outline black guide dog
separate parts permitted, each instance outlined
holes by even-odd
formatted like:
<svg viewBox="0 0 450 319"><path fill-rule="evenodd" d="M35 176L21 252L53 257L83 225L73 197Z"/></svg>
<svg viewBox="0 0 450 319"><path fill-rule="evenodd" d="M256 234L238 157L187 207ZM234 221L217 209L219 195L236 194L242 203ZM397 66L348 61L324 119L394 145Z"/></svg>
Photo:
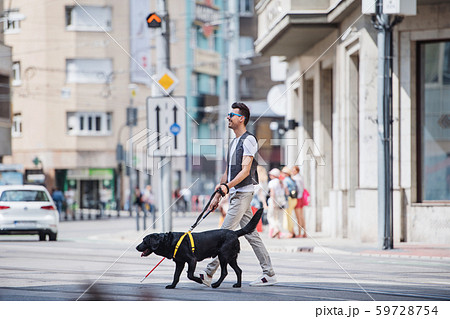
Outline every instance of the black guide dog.
<svg viewBox="0 0 450 319"><path fill-rule="evenodd" d="M177 285L181 273L186 262L188 265L187 277L197 283L202 284L202 280L194 275L197 262L209 258L218 256L221 269L221 275L217 282L210 285L214 288L218 288L227 275L227 265L231 265L237 276L237 282L232 286L236 288L241 287L242 271L237 264L237 258L240 248L239 237L250 233L254 231L263 212L263 209L259 209L254 215L248 224L241 229L236 231L225 229L219 229L196 233L192 233L195 249L193 253L191 243L188 234L182 241L174 258L173 257L176 245L183 234L182 232L155 233L146 236L141 243L135 248L140 252L142 252L141 257L145 257L153 253L169 259L173 258L176 265L172 284L165 287L172 290Z"/></svg>

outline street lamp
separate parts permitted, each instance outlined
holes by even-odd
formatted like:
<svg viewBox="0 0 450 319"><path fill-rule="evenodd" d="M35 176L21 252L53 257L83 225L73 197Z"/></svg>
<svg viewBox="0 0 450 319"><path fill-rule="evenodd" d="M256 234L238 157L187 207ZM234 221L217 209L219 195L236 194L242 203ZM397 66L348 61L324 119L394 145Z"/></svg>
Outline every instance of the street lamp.
<svg viewBox="0 0 450 319"><path fill-rule="evenodd" d="M129 212L130 216L132 215L133 203L133 192L134 190L133 185L135 174L137 174L134 169L133 148L131 143L133 136L133 127L137 125L138 115L138 111L136 107L134 107L134 98L136 95L137 85L132 83L127 86L130 91L130 104L126 111L127 119L127 125L129 128L129 137L130 145L128 145L129 151L129 160L130 166L128 167L129 177ZM138 232L139 230L139 210L138 208L136 217L137 227Z"/></svg>
<svg viewBox="0 0 450 319"><path fill-rule="evenodd" d="M378 30L378 96L377 100L378 104L378 130L379 134L378 143L378 243L381 249L393 249L393 196L392 192L393 186L392 132L392 84L393 62L392 54L393 50L392 35L392 31L394 26L403 20L403 16L397 15L416 15L416 0L377 0L375 7L373 1L363 0L362 7L363 14L373 14L372 19L374 27Z"/></svg>

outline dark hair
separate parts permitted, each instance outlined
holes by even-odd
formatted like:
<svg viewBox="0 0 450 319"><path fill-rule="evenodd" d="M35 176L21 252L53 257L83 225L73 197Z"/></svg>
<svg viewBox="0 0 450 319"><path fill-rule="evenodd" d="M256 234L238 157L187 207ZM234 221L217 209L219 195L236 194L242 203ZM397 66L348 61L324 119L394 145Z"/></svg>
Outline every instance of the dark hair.
<svg viewBox="0 0 450 319"><path fill-rule="evenodd" d="M234 109L239 109L239 114L243 115L245 117L244 124L247 125L248 121L249 123L250 115L250 111L249 109L244 103L240 102L236 102L232 104L231 108Z"/></svg>

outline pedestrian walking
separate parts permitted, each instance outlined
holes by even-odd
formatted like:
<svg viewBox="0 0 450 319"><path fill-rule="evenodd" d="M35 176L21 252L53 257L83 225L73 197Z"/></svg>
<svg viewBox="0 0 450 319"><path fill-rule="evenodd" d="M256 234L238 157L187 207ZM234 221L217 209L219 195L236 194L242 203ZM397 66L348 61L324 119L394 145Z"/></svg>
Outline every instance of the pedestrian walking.
<svg viewBox="0 0 450 319"><path fill-rule="evenodd" d="M228 127L234 131L236 137L231 141L228 153L227 167L219 183L215 189L220 191L213 198L210 204L209 209L213 211L217 208L220 200L225 194L230 194L229 208L221 228L235 230L239 225L242 227L248 224L253 215L250 205L252 200L255 186L258 184L257 165L255 158L258 147L256 137L245 130L250 117L250 112L247 106L243 103L236 103L232 104L232 111L227 115L228 123ZM263 274L256 280L250 283L251 286L259 286L272 285L277 282L269 254L257 231L255 230L251 233L244 236L250 244L260 264ZM205 285L210 286L213 276L219 265L218 256L207 265L205 272L200 273L200 277Z"/></svg>
<svg viewBox="0 0 450 319"><path fill-rule="evenodd" d="M181 189L180 193L182 197L183 205L183 213L189 212L188 211L189 203L191 202L191 198L192 194L190 189L185 187L186 188Z"/></svg>
<svg viewBox="0 0 450 319"><path fill-rule="evenodd" d="M183 198L181 194L181 192L179 188L178 188L173 192L173 196L175 212L179 214L179 215L183 214L184 216L184 205Z"/></svg>
<svg viewBox="0 0 450 319"><path fill-rule="evenodd" d="M105 213L106 208L109 200L110 198L110 194L108 190L104 187L103 186L100 190L100 213L98 217L98 218L102 218Z"/></svg>
<svg viewBox="0 0 450 319"><path fill-rule="evenodd" d="M306 226L304 214L303 209L304 204L303 203L304 182L303 178L300 173L300 170L298 166L294 166L292 169L292 178L296 183L298 192L297 197L297 204L295 207L295 213L298 223L298 235L295 237L300 237L305 238L307 237L306 230Z"/></svg>
<svg viewBox="0 0 450 319"><path fill-rule="evenodd" d="M153 223L153 225L152 223L154 230L156 227L156 211L154 195L152 191L152 189L151 185L147 185L143 193L143 199L146 210L147 211L152 215Z"/></svg>
<svg viewBox="0 0 450 319"><path fill-rule="evenodd" d="M66 201L66 207L65 220L67 220L69 215L70 215L73 221L75 218L75 191L69 186L67 190L64 193L64 194Z"/></svg>
<svg viewBox="0 0 450 319"><path fill-rule="evenodd" d="M298 194L297 187L295 181L291 177L291 171L288 167L284 167L281 172L283 177L283 183L285 187L286 194L288 201L287 209L285 210L284 223L289 233L283 237L290 238L294 238L295 236L294 224L292 215L295 208L297 204L297 192Z"/></svg>
<svg viewBox="0 0 450 319"><path fill-rule="evenodd" d="M59 214L61 214L63 205L64 197L63 193L57 188L54 188L52 191L52 198L55 203L56 206Z"/></svg>
<svg viewBox="0 0 450 319"><path fill-rule="evenodd" d="M135 189L134 193L135 197L134 201L134 205L136 208L136 220L137 230L139 230L139 221L140 211L144 212L143 213L143 223L144 231L146 228L146 224L147 212L146 205L145 203L143 194L138 186L136 186Z"/></svg>
<svg viewBox="0 0 450 319"><path fill-rule="evenodd" d="M263 214L261 220L261 224L267 224L267 218L268 206L267 202L268 186L268 175L266 169L262 166L257 165L257 170L259 182L255 187L253 198L251 204L251 206L257 209L263 208ZM258 231L258 226L257 229Z"/></svg>
<svg viewBox="0 0 450 319"><path fill-rule="evenodd" d="M287 204L284 186L282 182L279 178L281 173L278 168L273 168L269 173L270 180L268 184L269 192L270 197L268 201L268 217L267 215L269 226L269 236L272 238L279 238L281 234L282 228L282 223L284 214L283 209L285 209Z"/></svg>
<svg viewBox="0 0 450 319"><path fill-rule="evenodd" d="M134 196L135 194L134 204L136 208L136 212L139 216L139 214L141 210L145 213L146 212L144 198L142 193L138 186L136 186L135 189Z"/></svg>

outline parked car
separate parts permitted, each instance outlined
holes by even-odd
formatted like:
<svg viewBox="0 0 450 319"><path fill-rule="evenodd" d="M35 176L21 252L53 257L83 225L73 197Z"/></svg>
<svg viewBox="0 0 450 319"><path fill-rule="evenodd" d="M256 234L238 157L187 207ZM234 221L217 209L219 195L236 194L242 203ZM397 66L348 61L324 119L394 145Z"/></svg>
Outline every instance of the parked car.
<svg viewBox="0 0 450 319"><path fill-rule="evenodd" d="M39 241L45 241L48 235L50 241L56 241L58 232L59 215L54 202L48 191L44 186L32 185L9 185L7 186L0 186L0 234L39 234Z"/></svg>

